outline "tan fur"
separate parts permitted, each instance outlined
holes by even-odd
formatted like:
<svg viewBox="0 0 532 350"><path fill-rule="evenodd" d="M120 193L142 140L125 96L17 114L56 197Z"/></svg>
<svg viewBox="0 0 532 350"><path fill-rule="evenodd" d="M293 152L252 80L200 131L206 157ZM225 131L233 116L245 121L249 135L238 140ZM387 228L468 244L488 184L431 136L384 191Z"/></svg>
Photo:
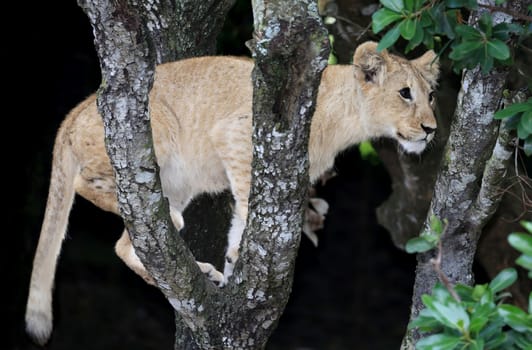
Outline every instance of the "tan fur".
<svg viewBox="0 0 532 350"><path fill-rule="evenodd" d="M181 213L192 198L201 192L218 192L230 187L235 200L234 216L228 240L227 263L223 276L209 264L199 262L200 268L214 280L225 282L232 272L247 214L252 148L251 142L252 94L251 73L254 63L250 60L231 57L202 57L162 65L157 68L155 82L150 95L150 113L156 151L164 193L169 199L173 221L179 229L183 225ZM354 65L329 66L323 73L311 130L309 150L311 181L316 180L321 174L332 166L336 155L349 146L367 139L385 137L396 138L407 152L420 153L434 135L427 128L436 129L436 124L429 96L438 76L438 65L434 62L435 55L431 50L417 60L410 61L382 52L376 52L376 44L369 42L358 47L354 57ZM56 264L75 192L107 211L118 213L113 172L104 148L103 125L95 104L95 96L91 96L69 113L59 130L55 143L48 203L35 258L26 313L27 331L41 344L46 342L52 330L51 296ZM116 252L134 271L151 283L150 278L135 253L125 230L116 247ZM397 91L409 87L412 97L411 101L402 97Z"/></svg>

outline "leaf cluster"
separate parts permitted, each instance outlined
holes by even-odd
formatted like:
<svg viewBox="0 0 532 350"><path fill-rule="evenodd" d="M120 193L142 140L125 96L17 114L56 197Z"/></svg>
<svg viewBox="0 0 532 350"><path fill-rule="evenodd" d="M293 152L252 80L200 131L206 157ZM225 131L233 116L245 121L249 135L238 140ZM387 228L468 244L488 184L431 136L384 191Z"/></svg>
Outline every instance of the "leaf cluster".
<svg viewBox="0 0 532 350"><path fill-rule="evenodd" d="M516 232L509 235L508 240L509 244L517 250L522 253L516 261L516 265L517 264L528 270L528 277L532 279L532 221L523 221L521 223L528 233L520 232Z"/></svg>
<svg viewBox="0 0 532 350"><path fill-rule="evenodd" d="M513 267L502 271L488 284L477 285L473 287L460 284L454 287L461 300L454 299L449 291L442 284L437 284L433 290L432 295L423 295L422 300L426 308L421 311L417 318L409 324L409 329L417 328L424 333L432 334L422 339L415 345L417 350L440 350L469 349L473 350L504 349L518 349L527 350L532 348L532 310L528 310L528 313L515 306L501 302L505 295L502 291L513 284L517 278L517 273ZM532 299L532 292L528 298Z"/></svg>
<svg viewBox="0 0 532 350"><path fill-rule="evenodd" d="M515 103L495 113L494 118L497 119L504 119L508 120L506 124L508 128L517 130L517 136L524 141L524 151L527 156L532 156L532 98L530 98L526 101L521 103Z"/></svg>
<svg viewBox="0 0 532 350"><path fill-rule="evenodd" d="M479 64L485 74L497 63L508 65L512 63L511 49L508 43L512 35L524 36L530 32L530 26L522 25L515 23L500 23L493 26L492 17L487 11L482 15L474 27L464 23L463 15L478 7L477 0L380 0L382 7L372 15L372 29L374 33L378 33L389 27L379 43L378 49L382 50L391 46L401 37L408 42L404 51L408 52L421 44L430 49L434 49L439 45L441 54L446 48L450 48L449 58L453 61L453 69L458 72L465 68L472 68Z"/></svg>
<svg viewBox="0 0 532 350"><path fill-rule="evenodd" d="M410 322L409 329L418 328L420 332L430 334L416 343L416 350L452 350L456 349L485 350L511 349L522 350L532 349L532 291L529 295L529 303L528 312L512 305L503 303L504 298L509 295L503 291L517 280L517 271L513 268L507 268L499 273L490 283L472 286L460 284L450 288L454 289L454 294L440 283L435 286L431 295L422 295L422 301L426 308L421 310L417 318ZM511 245L523 253L516 262L530 271L528 276L532 278L532 222L525 221L521 223L529 233L512 233L508 239ZM439 221L433 218L435 225Z"/></svg>

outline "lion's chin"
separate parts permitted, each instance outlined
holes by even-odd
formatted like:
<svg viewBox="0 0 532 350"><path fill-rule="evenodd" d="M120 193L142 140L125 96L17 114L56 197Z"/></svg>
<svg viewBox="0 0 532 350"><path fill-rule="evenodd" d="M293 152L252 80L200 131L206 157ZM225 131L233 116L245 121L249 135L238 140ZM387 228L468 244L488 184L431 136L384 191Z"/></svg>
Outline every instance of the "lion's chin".
<svg viewBox="0 0 532 350"><path fill-rule="evenodd" d="M407 140L403 139L398 139L398 141L402 149L407 153L418 154L422 153L425 149L428 143L426 140L412 141Z"/></svg>

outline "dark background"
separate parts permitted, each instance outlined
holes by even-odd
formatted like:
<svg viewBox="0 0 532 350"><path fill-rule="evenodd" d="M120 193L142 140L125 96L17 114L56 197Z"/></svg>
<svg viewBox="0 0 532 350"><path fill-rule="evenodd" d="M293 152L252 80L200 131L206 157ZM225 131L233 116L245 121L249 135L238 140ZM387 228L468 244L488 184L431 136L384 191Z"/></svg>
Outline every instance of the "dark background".
<svg viewBox="0 0 532 350"><path fill-rule="evenodd" d="M23 320L32 262L46 202L54 134L68 111L98 87L99 68L92 41L92 31L84 14L74 0L33 3L5 10L4 14L17 22L4 30L4 93L4 174L9 175L4 183L7 190L7 227L3 233L2 294L2 316L7 325L2 328L5 349L37 349L25 335ZM393 246L387 232L377 225L374 209L390 194L390 180L382 167L361 159L355 148L341 155L335 166L339 174L318 191L331 205L325 229L319 232L320 245L316 248L304 237L297 262L293 294L267 349L398 349L407 323L416 258L400 251ZM172 309L156 289L147 285L124 265L114 253L114 244L123 230L120 218L100 210L78 196L69 220L69 228L58 266L54 299L54 332L47 349L173 349L174 325ZM250 20L248 6L233 11L220 45L220 52L226 54L244 54Z"/></svg>

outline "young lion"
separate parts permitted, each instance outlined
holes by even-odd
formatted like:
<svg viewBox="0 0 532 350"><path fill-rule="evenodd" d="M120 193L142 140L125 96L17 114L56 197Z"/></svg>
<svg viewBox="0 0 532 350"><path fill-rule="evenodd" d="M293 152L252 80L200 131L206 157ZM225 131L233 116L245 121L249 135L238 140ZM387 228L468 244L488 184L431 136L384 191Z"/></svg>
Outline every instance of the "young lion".
<svg viewBox="0 0 532 350"><path fill-rule="evenodd" d="M157 68L155 81L150 96L150 111L154 143L164 194L168 197L173 221L178 229L184 225L181 213L193 197L203 192L219 192L229 187L236 202L228 241L226 265L222 274L206 263L198 263L201 269L213 280L224 283L231 274L238 255L239 246L247 215L251 172L252 94L251 72L254 64L251 60L231 57L201 57L162 65ZM421 153L433 138L436 124L432 108L433 102L432 90L436 84L438 69L435 52L429 51L419 58L410 61L376 49L376 43L368 42L359 46L354 54L353 65L336 65L327 67L323 73L312 123L309 146L310 176L312 182L332 166L336 155L348 147L367 139L387 137L397 140L406 152ZM55 143L48 201L34 262L26 314L26 330L38 343L45 344L52 330L52 290L56 265L75 192L104 210L118 213L113 172L104 147L103 124L92 95L72 110L59 129ZM125 230L116 245L116 252L128 266L150 283L151 278L134 252L128 234Z"/></svg>

